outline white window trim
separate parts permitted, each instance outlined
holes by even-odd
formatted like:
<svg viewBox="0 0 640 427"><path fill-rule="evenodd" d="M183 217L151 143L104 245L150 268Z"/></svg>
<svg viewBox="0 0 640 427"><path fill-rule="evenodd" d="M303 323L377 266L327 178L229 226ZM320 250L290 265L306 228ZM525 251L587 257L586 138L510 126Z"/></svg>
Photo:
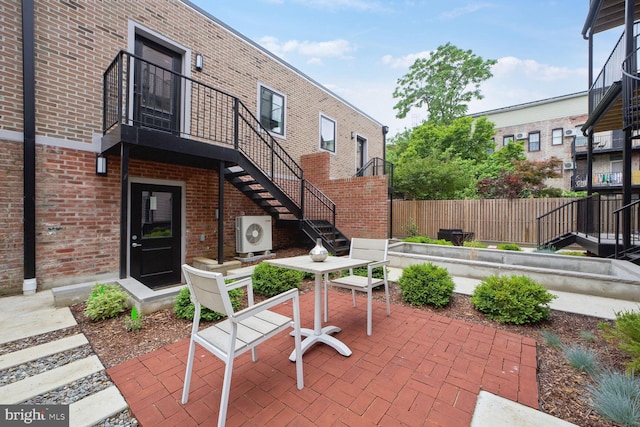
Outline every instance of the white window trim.
<svg viewBox="0 0 640 427"><path fill-rule="evenodd" d="M128 52L134 54L136 35L146 38L182 55L182 67L181 74L186 77L191 78L191 65L192 51L188 48L130 19L128 20ZM180 113L181 137L189 139L191 119L191 109L186 107L191 105L191 81L187 79L182 79L182 98L180 108ZM131 102L128 116L133 118L133 102ZM132 75L134 70L132 61L128 72ZM133 85L131 85L129 96L133 99Z"/></svg>
<svg viewBox="0 0 640 427"><path fill-rule="evenodd" d="M551 145L554 146L558 146L563 145L564 132L564 128L553 128L551 132ZM560 132L560 136L559 143L554 143L554 137L553 132L559 130Z"/></svg>
<svg viewBox="0 0 640 427"><path fill-rule="evenodd" d="M338 151L338 127L337 120L321 112L319 113L318 142L318 147L320 151L327 152L333 155L337 155ZM334 151L328 150L322 147L322 143L321 139L322 133L322 118L332 121L334 124Z"/></svg>
<svg viewBox="0 0 640 427"><path fill-rule="evenodd" d="M286 140L287 130L287 110L288 102L287 95L263 83L258 82L257 87L257 107L256 116L259 122L261 122L260 110L261 106L261 88L267 89L282 97L284 101L283 112L283 133L281 134L267 130L272 137L281 139Z"/></svg>

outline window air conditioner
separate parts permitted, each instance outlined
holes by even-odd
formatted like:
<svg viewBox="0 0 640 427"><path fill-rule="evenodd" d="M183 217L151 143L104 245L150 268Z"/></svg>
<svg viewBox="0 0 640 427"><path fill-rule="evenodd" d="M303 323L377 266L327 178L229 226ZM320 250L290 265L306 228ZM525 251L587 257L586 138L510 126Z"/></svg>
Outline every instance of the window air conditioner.
<svg viewBox="0 0 640 427"><path fill-rule="evenodd" d="M577 136L578 134L578 129L566 129L564 132L564 136L566 137Z"/></svg>
<svg viewBox="0 0 640 427"><path fill-rule="evenodd" d="M236 219L236 252L244 254L252 254L256 252L269 251L272 249L272 218L269 216L238 216Z"/></svg>
<svg viewBox="0 0 640 427"><path fill-rule="evenodd" d="M573 162L563 162L563 170L573 170L575 167L575 163Z"/></svg>
<svg viewBox="0 0 640 427"><path fill-rule="evenodd" d="M523 132L516 134L516 139L519 140L526 139L528 136L528 134Z"/></svg>

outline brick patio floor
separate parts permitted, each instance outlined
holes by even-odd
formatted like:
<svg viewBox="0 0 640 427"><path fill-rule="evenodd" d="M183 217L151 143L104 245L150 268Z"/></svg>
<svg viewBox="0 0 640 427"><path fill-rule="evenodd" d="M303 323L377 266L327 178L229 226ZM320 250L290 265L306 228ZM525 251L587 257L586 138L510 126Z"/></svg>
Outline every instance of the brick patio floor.
<svg viewBox="0 0 640 427"><path fill-rule="evenodd" d="M415 309L392 305L391 317L387 317L383 304L374 301L373 336L366 336L366 299L358 298L358 308L352 307L350 294L330 290L330 324L340 326L343 330L335 336L349 346L354 354L345 358L326 345L316 343L304 356L304 390L297 390L295 379L295 364L287 359L293 347L293 338L283 333L258 347L258 362L252 363L249 351L235 359L226 425L319 426L469 426L479 391L484 390L534 408L538 409L538 387L536 377L536 345L535 340L492 328L456 320ZM224 366L221 361L197 345L189 401L185 406L180 403L189 341L187 339L106 370L124 396L134 415L143 427L214 425L217 419ZM313 322L313 292L301 296L302 325L309 328ZM283 306L277 310L290 316L291 307Z"/></svg>

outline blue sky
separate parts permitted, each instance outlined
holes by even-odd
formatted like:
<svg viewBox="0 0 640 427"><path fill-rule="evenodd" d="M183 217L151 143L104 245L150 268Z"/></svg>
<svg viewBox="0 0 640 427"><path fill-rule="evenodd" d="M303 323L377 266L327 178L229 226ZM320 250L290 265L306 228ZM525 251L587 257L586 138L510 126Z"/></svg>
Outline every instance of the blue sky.
<svg viewBox="0 0 640 427"><path fill-rule="evenodd" d="M498 60L492 71L495 76L480 86L485 99L473 102L468 106L471 113L587 90L588 42L582 38L581 33L587 12L589 0L494 0L481 1L465 0L404 0L394 1L372 0L191 0L197 5L245 36L269 50L390 128L390 136L427 118L425 110L414 110L403 120L395 118L393 91L399 78L408 72L408 68L417 57L424 57L439 46L449 42L484 58ZM623 30L619 29L595 38L595 67L598 72Z"/></svg>

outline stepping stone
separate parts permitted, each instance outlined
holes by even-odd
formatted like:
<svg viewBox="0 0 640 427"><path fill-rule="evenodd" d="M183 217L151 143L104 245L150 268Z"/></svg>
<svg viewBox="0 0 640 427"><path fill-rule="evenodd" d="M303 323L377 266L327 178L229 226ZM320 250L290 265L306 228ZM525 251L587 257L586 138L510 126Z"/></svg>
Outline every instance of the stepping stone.
<svg viewBox="0 0 640 427"><path fill-rule="evenodd" d="M97 425L100 421L112 416L124 410L128 407L126 402L118 390L114 385L71 404L69 410L69 416L70 418L69 427L80 427Z"/></svg>
<svg viewBox="0 0 640 427"><path fill-rule="evenodd" d="M2 355L0 355L0 371L12 367L45 357L71 349L76 348L89 343L84 334L78 334L54 341Z"/></svg>
<svg viewBox="0 0 640 427"><path fill-rule="evenodd" d="M50 391L84 377L104 370L104 367L96 355L85 358L22 380L0 387L0 401L4 404L17 404L33 397Z"/></svg>

